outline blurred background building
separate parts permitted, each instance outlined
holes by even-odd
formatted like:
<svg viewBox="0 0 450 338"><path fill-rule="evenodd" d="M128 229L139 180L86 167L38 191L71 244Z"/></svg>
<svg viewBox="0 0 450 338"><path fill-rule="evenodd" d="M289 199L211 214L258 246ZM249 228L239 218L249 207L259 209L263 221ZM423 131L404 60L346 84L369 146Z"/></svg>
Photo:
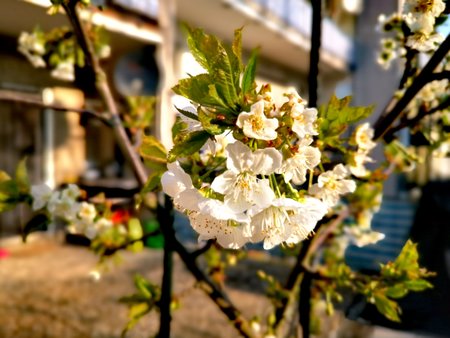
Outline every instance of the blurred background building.
<svg viewBox="0 0 450 338"><path fill-rule="evenodd" d="M110 58L103 63L118 102L123 105L127 96L155 95L171 87L179 78L202 71L189 52L179 26L182 21L216 35L227 42L232 39L234 29L244 27L243 41L244 53L248 56L253 48L260 47L257 80L261 83L270 82L276 95L295 88L304 97L308 96L307 82L311 29L311 4L306 0L91 0L103 8L82 14L96 25L104 26L108 32L112 53ZM95 119L82 117L76 113L62 113L28 104L0 100L0 168L11 174L22 157L27 156L32 183L47 182L51 187L74 181L99 190L119 187L121 194L132 194L138 186L119 152L110 129ZM324 0L324 16L319 71L319 102L326 102L334 91L338 96L353 95L355 105L376 105L377 113L382 110L398 84L400 72L395 65L387 73L376 64L380 35L375 29L380 13L391 13L399 9L399 1ZM52 102L72 108L85 107L95 109L101 106L92 92L93 83L88 83L80 76L71 84L53 79L47 70L34 68L17 50L17 39L22 31L32 31L37 24L44 30L69 24L63 14L48 16L45 9L50 5L50 0L1 0L0 5L0 98L11 96L43 102L43 90L51 88L53 95ZM394 176L386 186L383 207L373 221L373 228L386 234L386 239L379 245L362 250L351 247L347 254L356 269L375 269L379 262L394 258L409 235L414 219L416 205L406 192L407 185L404 177ZM0 215L0 237L18 233L23 222L28 218L29 210L24 207ZM175 112L169 104L156 120L155 130L166 145L170 145L170 131ZM428 166L416 172L416 183L425 184L434 171ZM160 51L170 45L169 54Z"/></svg>

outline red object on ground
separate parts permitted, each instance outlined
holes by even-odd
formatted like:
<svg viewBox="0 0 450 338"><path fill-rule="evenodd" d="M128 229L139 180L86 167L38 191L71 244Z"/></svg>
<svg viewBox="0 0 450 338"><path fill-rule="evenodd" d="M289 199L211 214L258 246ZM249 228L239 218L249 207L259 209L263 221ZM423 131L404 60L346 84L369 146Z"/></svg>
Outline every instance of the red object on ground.
<svg viewBox="0 0 450 338"><path fill-rule="evenodd" d="M0 249L0 259L4 259L8 257L9 255L9 251L5 249L1 248Z"/></svg>
<svg viewBox="0 0 450 338"><path fill-rule="evenodd" d="M114 224L123 224L127 223L130 217L130 214L128 210L119 209L119 210L114 211L112 215L111 220Z"/></svg>

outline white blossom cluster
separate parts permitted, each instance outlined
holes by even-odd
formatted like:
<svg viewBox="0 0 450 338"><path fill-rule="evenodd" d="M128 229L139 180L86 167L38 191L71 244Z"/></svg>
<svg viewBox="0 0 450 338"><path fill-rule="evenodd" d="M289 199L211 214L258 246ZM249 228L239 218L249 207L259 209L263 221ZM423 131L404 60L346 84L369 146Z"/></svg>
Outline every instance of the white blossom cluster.
<svg viewBox="0 0 450 338"><path fill-rule="evenodd" d="M217 239L218 243L225 248L237 249L249 242L264 242L263 247L268 250L281 243L294 244L305 239L332 207L338 204L341 196L354 191L357 183L348 178L351 170L342 164L338 164L331 170L322 172L313 183L313 173L321 163L321 152L313 145L313 136L318 135L317 124L317 109L307 108L306 103L296 92L286 96L290 99L278 108L268 97L262 97L252 105L249 112L241 112L237 117L234 135L242 135L240 141L233 137L231 131L206 144L202 150L203 156L223 157L226 162L210 183L201 182L194 186L192 178L182 167L183 162L170 163L162 178L163 191L173 198L176 208L186 213L195 231L199 233L199 240ZM367 127L359 133L360 145L362 149L372 148Z"/></svg>
<svg viewBox="0 0 450 338"><path fill-rule="evenodd" d="M427 52L435 49L437 45L443 41L444 37L435 31L435 19L440 16L445 9L445 4L443 0L405 0L403 8L403 15L406 23L413 34L408 37L406 45L421 52Z"/></svg>
<svg viewBox="0 0 450 338"><path fill-rule="evenodd" d="M353 136L355 144L357 145L357 149L352 155L352 157L349 162L349 169L352 174L353 175L360 178L368 176L370 172L369 172L365 166L365 163L373 162L373 159L368 155L371 151L377 144L373 142L374 130L370 126L370 124L366 122L366 123L359 125L356 129Z"/></svg>
<svg viewBox="0 0 450 338"><path fill-rule="evenodd" d="M405 0L400 14L395 13L387 17L384 14L379 16L379 30L386 33L392 33L391 37L381 39L381 50L376 61L384 68L388 70L393 60L406 54L406 48L426 53L434 51L444 38L440 33L436 32L436 19L445 11L445 4L443 0ZM409 31L404 31L406 26Z"/></svg>
<svg viewBox="0 0 450 338"><path fill-rule="evenodd" d="M46 63L43 58L43 56L45 53L45 43L44 39L40 35L35 32L31 33L26 32L22 32L19 37L18 42L18 51L24 55L32 65L36 68L42 68L46 67Z"/></svg>
<svg viewBox="0 0 450 338"><path fill-rule="evenodd" d="M73 42L66 39L56 40L49 40L52 33L47 34L36 28L32 33L24 32L21 33L18 40L18 51L24 55L35 68L41 68L50 67L50 75L55 78L63 81L72 82L75 80L75 63L77 58L76 54L77 52L73 45ZM94 41L94 47L96 55L99 59L104 59L109 57L111 53L111 49L109 45L99 41ZM52 34L55 36L61 35L59 34Z"/></svg>
<svg viewBox="0 0 450 338"><path fill-rule="evenodd" d="M45 184L31 186L31 195L33 199L32 207L33 211L46 210L50 216L52 221L59 219L63 220L68 223L68 231L72 233L84 235L91 240L104 231L112 227L112 222L108 219L100 216L97 212L95 205L84 201L80 202L78 200L81 194L79 187L73 184L69 184L68 187L60 191L54 191Z"/></svg>

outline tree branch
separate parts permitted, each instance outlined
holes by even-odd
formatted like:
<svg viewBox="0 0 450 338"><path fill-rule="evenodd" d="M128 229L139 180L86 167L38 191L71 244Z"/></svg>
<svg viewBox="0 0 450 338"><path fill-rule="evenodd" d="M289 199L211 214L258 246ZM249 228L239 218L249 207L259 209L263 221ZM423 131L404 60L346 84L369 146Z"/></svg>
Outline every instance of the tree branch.
<svg viewBox="0 0 450 338"><path fill-rule="evenodd" d="M171 318L172 320L171 311L172 290L173 274L173 257L175 233L173 226L174 219L172 202L169 196L164 195L164 201L158 204L157 215L158 221L160 225L160 228L164 235L164 246L163 269L162 287L161 291L160 308L160 328L157 337L162 338L170 337L171 325Z"/></svg>
<svg viewBox="0 0 450 338"><path fill-rule="evenodd" d="M118 121L112 125L113 130L120 148L130 163L135 173L137 179L142 186L147 182L147 173L138 153L132 145L120 120L119 112L108 83L106 75L100 65L99 61L94 52L94 48L86 30L81 21L76 7L78 0L71 0L67 1L63 1L62 5L70 21L78 42L84 53L87 65L91 67L95 74L97 90L103 99L112 121Z"/></svg>
<svg viewBox="0 0 450 338"><path fill-rule="evenodd" d="M404 128L409 127L414 127L421 120L426 116L431 115L437 112L445 109L450 106L450 98L447 97L447 98L438 105L428 110L423 110L418 113L414 118L408 119L393 127L386 133L386 137L388 138L392 137L393 134Z"/></svg>
<svg viewBox="0 0 450 338"><path fill-rule="evenodd" d="M194 258L176 238L172 238L175 250L178 254L188 269L196 279L200 288L210 297L233 324L235 327L243 337L249 338L254 337L248 322L237 308L233 304L229 299L200 269L197 265Z"/></svg>
<svg viewBox="0 0 450 338"><path fill-rule="evenodd" d="M430 76L432 76L433 72L442 60L446 56L450 49L450 34L439 47L422 70L413 81L411 85L406 90L403 96L397 101L395 99L391 100L384 110L384 111L376 122L374 126L375 131L374 135L374 139L384 138L385 135L397 118L401 115L403 111L415 96L423 87L426 84L430 81Z"/></svg>

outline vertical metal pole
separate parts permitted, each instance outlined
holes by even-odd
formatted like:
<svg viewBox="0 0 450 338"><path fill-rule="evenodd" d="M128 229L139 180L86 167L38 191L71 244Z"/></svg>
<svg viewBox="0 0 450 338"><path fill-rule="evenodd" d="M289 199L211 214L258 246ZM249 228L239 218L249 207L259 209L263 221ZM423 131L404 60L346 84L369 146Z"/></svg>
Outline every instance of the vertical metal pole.
<svg viewBox="0 0 450 338"><path fill-rule="evenodd" d="M310 62L310 68L308 77L309 97L309 107L317 107L318 93L319 58L321 42L321 34L322 12L322 0L311 0L312 10L312 20L311 39Z"/></svg>

